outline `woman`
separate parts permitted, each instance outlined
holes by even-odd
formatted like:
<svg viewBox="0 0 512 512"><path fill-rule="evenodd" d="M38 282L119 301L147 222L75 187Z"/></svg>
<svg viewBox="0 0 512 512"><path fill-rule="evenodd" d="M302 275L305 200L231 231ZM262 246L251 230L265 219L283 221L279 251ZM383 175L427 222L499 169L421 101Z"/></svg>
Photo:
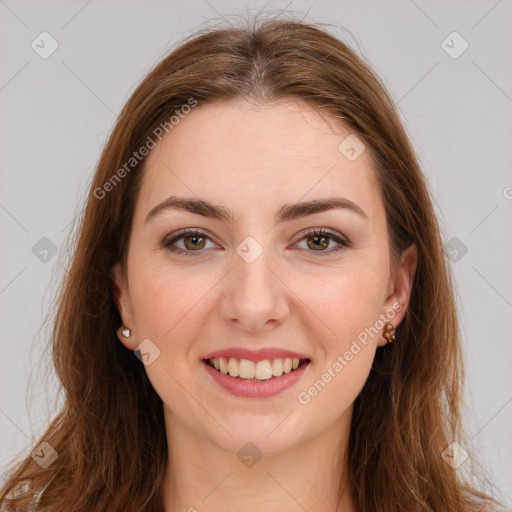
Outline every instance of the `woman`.
<svg viewBox="0 0 512 512"><path fill-rule="evenodd" d="M60 301L53 334L54 364L65 391L65 405L26 459L12 470L0 497L2 510L135 511L297 510L359 512L379 511L436 512L490 510L499 505L460 476L469 465L459 417L462 372L460 341L451 279L427 185L390 97L376 75L346 45L315 26L288 20L255 22L251 28L210 30L196 35L169 55L145 78L124 107L100 159Z"/></svg>

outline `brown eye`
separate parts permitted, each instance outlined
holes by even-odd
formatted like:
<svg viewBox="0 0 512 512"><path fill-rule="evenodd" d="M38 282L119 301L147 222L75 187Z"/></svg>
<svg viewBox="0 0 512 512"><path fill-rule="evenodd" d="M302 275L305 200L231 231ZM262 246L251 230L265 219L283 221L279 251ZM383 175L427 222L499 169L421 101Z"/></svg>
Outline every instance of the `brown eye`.
<svg viewBox="0 0 512 512"><path fill-rule="evenodd" d="M207 234L196 230L187 229L176 233L162 242L162 247L171 252L182 255L196 255L192 253L202 254L204 249L208 249L207 244L209 241L213 246L217 245L212 242Z"/></svg>
<svg viewBox="0 0 512 512"><path fill-rule="evenodd" d="M346 237L328 229L324 228L312 230L303 234L303 238L299 242L305 241L306 247L301 247L311 253L316 253L320 256L333 254L346 248L352 247L352 243ZM332 242L337 245L329 248Z"/></svg>
<svg viewBox="0 0 512 512"><path fill-rule="evenodd" d="M195 235L191 235L183 237L182 237L185 242L184 243L185 247L190 250L201 249L203 249L206 241L207 240L203 237Z"/></svg>
<svg viewBox="0 0 512 512"><path fill-rule="evenodd" d="M328 247L329 243L329 238L324 236L308 236L307 239L308 240L307 244L309 248L316 250L320 249L321 250L325 249Z"/></svg>

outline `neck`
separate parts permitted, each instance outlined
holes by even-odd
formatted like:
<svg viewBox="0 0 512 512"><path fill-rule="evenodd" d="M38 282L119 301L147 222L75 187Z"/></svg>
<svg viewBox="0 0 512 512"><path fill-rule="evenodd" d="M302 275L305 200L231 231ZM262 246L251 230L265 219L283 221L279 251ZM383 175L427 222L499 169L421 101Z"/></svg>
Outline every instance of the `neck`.
<svg viewBox="0 0 512 512"><path fill-rule="evenodd" d="M308 510L336 512L355 512L347 476L347 450L350 415L341 419L330 431L283 452L265 454L256 462L258 452L249 446L237 457L237 452L224 449L205 436L198 435L165 410L165 416L169 450L169 457L163 484L164 512L216 512L220 510L224 512L278 512ZM245 441L240 441L240 447L244 446ZM346 432L341 438L339 432Z"/></svg>

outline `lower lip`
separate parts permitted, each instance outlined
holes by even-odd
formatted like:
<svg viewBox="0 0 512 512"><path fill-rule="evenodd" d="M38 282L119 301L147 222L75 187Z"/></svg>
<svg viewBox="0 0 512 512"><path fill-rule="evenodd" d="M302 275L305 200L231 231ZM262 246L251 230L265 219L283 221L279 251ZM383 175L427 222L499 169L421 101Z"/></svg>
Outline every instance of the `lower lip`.
<svg viewBox="0 0 512 512"><path fill-rule="evenodd" d="M303 364L298 369L286 374L266 380L259 381L250 381L232 377L224 374L216 370L207 363L203 362L206 370L211 376L221 387L235 396L247 398L264 398L274 396L289 388L299 380L306 370L310 363Z"/></svg>

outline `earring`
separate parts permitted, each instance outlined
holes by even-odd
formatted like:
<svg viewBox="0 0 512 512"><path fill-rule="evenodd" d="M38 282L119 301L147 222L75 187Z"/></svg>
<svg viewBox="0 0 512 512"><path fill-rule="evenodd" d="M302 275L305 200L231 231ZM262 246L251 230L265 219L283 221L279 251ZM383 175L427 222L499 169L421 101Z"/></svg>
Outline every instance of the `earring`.
<svg viewBox="0 0 512 512"><path fill-rule="evenodd" d="M383 333L384 338L390 343L394 341L395 341L395 328L393 324L392 323L388 323L384 332Z"/></svg>
<svg viewBox="0 0 512 512"><path fill-rule="evenodd" d="M123 326L122 326L121 330L121 334L123 338L130 338L130 337L132 333L131 329L127 327Z"/></svg>

